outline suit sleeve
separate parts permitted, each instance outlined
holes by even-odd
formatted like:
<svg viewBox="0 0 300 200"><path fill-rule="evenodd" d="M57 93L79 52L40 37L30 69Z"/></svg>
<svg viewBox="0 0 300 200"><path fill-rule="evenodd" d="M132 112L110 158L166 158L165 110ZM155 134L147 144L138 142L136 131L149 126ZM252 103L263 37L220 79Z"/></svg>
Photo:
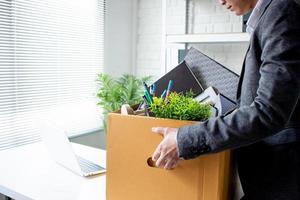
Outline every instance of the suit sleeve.
<svg viewBox="0 0 300 200"><path fill-rule="evenodd" d="M292 0L288 0L286 4L282 7L271 7L262 20L257 32L260 36L259 41L262 51L261 55L260 78L256 97L250 106L243 106L228 115L210 119L204 122L179 128L177 139L180 157L186 159L190 159L206 153L216 152L248 145L256 142L273 135L283 129L287 122L288 122L299 99L300 89L300 6Z"/></svg>

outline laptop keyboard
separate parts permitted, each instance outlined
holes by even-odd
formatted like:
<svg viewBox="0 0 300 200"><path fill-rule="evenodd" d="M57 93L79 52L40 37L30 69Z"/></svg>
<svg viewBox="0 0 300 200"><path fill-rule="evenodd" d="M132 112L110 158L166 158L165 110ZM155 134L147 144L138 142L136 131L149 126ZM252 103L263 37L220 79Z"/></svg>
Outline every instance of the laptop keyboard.
<svg viewBox="0 0 300 200"><path fill-rule="evenodd" d="M83 172L87 174L91 173L105 169L105 168L102 167L92 162L81 157L76 155L78 161L81 169L82 171Z"/></svg>

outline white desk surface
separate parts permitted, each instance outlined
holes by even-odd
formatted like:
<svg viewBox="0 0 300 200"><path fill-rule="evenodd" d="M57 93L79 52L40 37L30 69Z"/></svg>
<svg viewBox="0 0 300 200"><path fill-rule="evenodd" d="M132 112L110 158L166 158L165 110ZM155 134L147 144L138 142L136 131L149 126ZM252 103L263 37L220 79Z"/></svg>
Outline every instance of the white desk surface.
<svg viewBox="0 0 300 200"><path fill-rule="evenodd" d="M88 178L82 177L57 164L50 156L43 143L41 142L35 143L6 150L0 151L0 193L17 200L27 200L29 199L40 200L105 200L105 174L96 175ZM77 154L102 166L106 166L106 151L73 143L73 148Z"/></svg>

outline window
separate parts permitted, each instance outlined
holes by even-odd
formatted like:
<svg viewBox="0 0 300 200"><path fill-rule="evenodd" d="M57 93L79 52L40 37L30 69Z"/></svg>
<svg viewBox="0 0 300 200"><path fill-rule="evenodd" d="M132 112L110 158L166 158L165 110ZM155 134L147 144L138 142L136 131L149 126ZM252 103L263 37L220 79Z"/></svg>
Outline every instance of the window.
<svg viewBox="0 0 300 200"><path fill-rule="evenodd" d="M57 122L62 125L66 132L73 133L80 133L100 128L101 124L100 112L96 105L96 75L103 70L104 44L104 24L105 4L104 0L0 0L0 150L18 145L29 143L39 140L39 135L35 120L48 110L52 110Z"/></svg>

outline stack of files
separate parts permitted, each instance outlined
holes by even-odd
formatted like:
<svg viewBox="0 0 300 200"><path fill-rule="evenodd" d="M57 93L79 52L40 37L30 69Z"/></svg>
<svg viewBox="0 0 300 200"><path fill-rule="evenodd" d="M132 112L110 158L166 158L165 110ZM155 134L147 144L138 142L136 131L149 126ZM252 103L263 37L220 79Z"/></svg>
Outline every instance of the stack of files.
<svg viewBox="0 0 300 200"><path fill-rule="evenodd" d="M169 72L156 81L155 84L157 86L156 93L157 96L160 96L167 87L170 80L173 80L174 84L172 90L172 91L180 93L185 93L192 90L196 99L200 99L204 96L208 94L208 96L213 93L208 91L214 91L212 90L207 90L208 88L213 87L215 91L217 98L214 98L215 104L218 111L218 115L222 115L232 110L236 107L236 94L239 77L238 75L221 64L194 48L190 48L183 62L178 65Z"/></svg>
<svg viewBox="0 0 300 200"><path fill-rule="evenodd" d="M194 98L196 101L204 103L208 103L213 106L215 111L213 116L218 116L223 115L235 109L236 107L236 103L223 95L219 93L217 89L213 87L209 87L206 89L200 94Z"/></svg>

